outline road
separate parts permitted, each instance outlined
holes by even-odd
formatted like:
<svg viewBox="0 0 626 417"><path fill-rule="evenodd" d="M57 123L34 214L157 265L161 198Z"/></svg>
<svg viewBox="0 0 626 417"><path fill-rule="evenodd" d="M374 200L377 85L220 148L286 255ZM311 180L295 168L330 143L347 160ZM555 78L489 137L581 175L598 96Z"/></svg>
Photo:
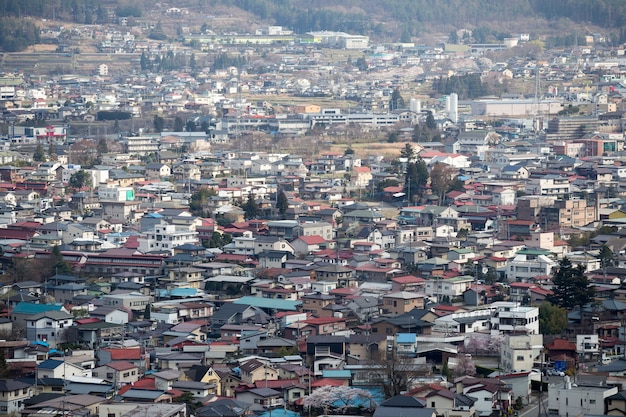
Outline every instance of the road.
<svg viewBox="0 0 626 417"><path fill-rule="evenodd" d="M530 405L526 407L520 412L518 417L540 417L539 402L539 397L534 395ZM547 393L542 396L542 401L541 414L543 417L547 416L548 397ZM532 402L533 400L536 402Z"/></svg>

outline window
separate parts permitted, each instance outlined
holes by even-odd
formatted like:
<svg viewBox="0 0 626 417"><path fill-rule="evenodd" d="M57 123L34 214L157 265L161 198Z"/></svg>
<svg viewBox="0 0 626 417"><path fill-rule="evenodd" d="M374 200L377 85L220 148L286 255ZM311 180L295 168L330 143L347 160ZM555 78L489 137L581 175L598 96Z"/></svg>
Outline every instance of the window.
<svg viewBox="0 0 626 417"><path fill-rule="evenodd" d="M591 404L596 404L596 400L594 399L590 399L589 402Z"/></svg>

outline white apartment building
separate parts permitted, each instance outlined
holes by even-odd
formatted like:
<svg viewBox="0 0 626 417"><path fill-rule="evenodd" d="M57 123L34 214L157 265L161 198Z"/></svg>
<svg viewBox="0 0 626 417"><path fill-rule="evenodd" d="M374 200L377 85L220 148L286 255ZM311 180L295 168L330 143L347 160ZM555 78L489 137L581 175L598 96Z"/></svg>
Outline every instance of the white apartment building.
<svg viewBox="0 0 626 417"><path fill-rule="evenodd" d="M173 254L173 248L187 244L198 245L198 240L197 233L193 227L171 225L164 222L155 225L153 230L146 233L146 237L140 237L138 240L139 245L138 249L143 253L162 251L168 251Z"/></svg>
<svg viewBox="0 0 626 417"><path fill-rule="evenodd" d="M566 375L564 384L562 385L550 388L548 404L548 414L552 416L565 417L573 417L581 415L605 415L605 399L610 396L615 394L619 391L617 387L602 387L574 386Z"/></svg>
<svg viewBox="0 0 626 417"><path fill-rule="evenodd" d="M525 187L526 193L532 195L562 195L571 193L571 187L568 177L551 174L542 177L529 179Z"/></svg>
<svg viewBox="0 0 626 417"><path fill-rule="evenodd" d="M510 282L520 281L526 281L537 276L546 276L551 275L553 268L557 266L557 262L542 254L535 254L530 251L525 251L529 253L517 254L513 259L508 262L506 273L507 280Z"/></svg>
<svg viewBox="0 0 626 417"><path fill-rule="evenodd" d="M534 334L530 335L505 335L504 343L500 345L500 361L502 369L507 372L519 372L530 371L534 366L534 362L541 362L541 352L543 348L543 335L539 334Z"/></svg>
<svg viewBox="0 0 626 417"><path fill-rule="evenodd" d="M425 281L425 287L424 291L427 296L432 297L436 297L440 301L446 296L450 298L461 297L466 290L470 288L475 279L471 276L459 276L454 278L444 279L433 279Z"/></svg>
<svg viewBox="0 0 626 417"><path fill-rule="evenodd" d="M600 354L599 336L596 334L588 334L586 335L577 335L576 343L577 353L581 360L597 360Z"/></svg>
<svg viewBox="0 0 626 417"><path fill-rule="evenodd" d="M536 307L529 307L519 306L514 303L509 303L510 305L505 304L499 307L493 314L491 318L491 332L492 336L496 336L500 334L524 333L529 334L539 334L539 309Z"/></svg>

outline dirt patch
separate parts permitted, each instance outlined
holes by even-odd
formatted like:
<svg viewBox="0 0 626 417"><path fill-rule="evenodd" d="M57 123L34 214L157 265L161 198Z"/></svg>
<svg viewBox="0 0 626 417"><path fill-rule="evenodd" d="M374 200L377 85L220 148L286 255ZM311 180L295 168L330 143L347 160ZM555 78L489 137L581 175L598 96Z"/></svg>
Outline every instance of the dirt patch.
<svg viewBox="0 0 626 417"><path fill-rule="evenodd" d="M382 156L386 159L394 159L398 157L401 149L405 148L405 142L388 143L379 142L375 143L354 143L350 145L346 144L335 144L330 147L333 152L339 152L343 153L350 146L360 158L364 159L370 156Z"/></svg>
<svg viewBox="0 0 626 417"><path fill-rule="evenodd" d="M24 52L32 53L49 52L55 52L57 48L57 45L49 44L37 44L31 46L27 48Z"/></svg>

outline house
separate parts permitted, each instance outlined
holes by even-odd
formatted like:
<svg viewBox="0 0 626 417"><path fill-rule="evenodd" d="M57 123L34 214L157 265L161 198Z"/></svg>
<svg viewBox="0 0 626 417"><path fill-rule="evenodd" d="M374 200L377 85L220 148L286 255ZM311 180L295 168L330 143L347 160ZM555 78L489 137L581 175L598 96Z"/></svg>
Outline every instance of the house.
<svg viewBox="0 0 626 417"><path fill-rule="evenodd" d="M196 410L195 414L199 417L243 417L248 415L251 404L235 400L230 398L223 398L208 403L202 407Z"/></svg>
<svg viewBox="0 0 626 417"><path fill-rule="evenodd" d="M435 409L430 408L426 408L424 401L407 395L398 395L387 400L378 405L374 412L373 417L435 417L436 413Z"/></svg>
<svg viewBox="0 0 626 417"><path fill-rule="evenodd" d="M138 367L130 362L122 361L115 361L109 363L106 365L95 368L92 371L92 376L96 378L101 378L107 381L120 385L132 384L138 381L140 377L140 371Z"/></svg>
<svg viewBox="0 0 626 417"><path fill-rule="evenodd" d="M548 414L560 417L574 416L580 414L595 415L605 415L605 405L608 399L618 393L618 387L577 386L570 381L568 376L566 376L564 386L558 385L551 389L550 395L548 399Z"/></svg>
<svg viewBox="0 0 626 417"><path fill-rule="evenodd" d="M73 316L67 312L61 311L47 311L28 317L26 324L26 336L31 341L38 341L47 342L51 348L56 348L59 343L65 342L66 338L65 332L73 325Z"/></svg>
<svg viewBox="0 0 626 417"><path fill-rule="evenodd" d="M474 399L468 396L458 393L452 392L451 390L436 385L436 389L433 389L422 397L417 393L412 396L420 396L425 402L427 406L436 411L437 416L450 417L454 416L465 417L473 417L475 414ZM433 385L425 386L429 388Z"/></svg>
<svg viewBox="0 0 626 417"><path fill-rule="evenodd" d="M278 380L278 371L275 369L256 359L253 359L246 362L240 366L241 377L243 382L250 383L254 383L255 381L268 380Z"/></svg>
<svg viewBox="0 0 626 417"><path fill-rule="evenodd" d="M408 312L414 309L423 309L425 304L425 294L407 291L400 291L383 295L382 310L383 314L400 315Z"/></svg>
<svg viewBox="0 0 626 417"><path fill-rule="evenodd" d="M169 177L172 173L171 168L167 165L163 163L159 162L154 162L146 165L145 169L146 171L146 177L149 179L161 179Z"/></svg>
<svg viewBox="0 0 626 417"><path fill-rule="evenodd" d="M18 414L23 410L25 401L34 395L34 391L31 384L11 379L0 380L0 415L5 416Z"/></svg>
<svg viewBox="0 0 626 417"><path fill-rule="evenodd" d="M284 406L284 402L281 392L270 388L253 388L237 392L235 398L239 401L246 403L252 404L249 409L251 411L263 411L265 410Z"/></svg>
<svg viewBox="0 0 626 417"><path fill-rule="evenodd" d="M39 364L36 369L37 378L68 378L72 376L89 377L92 375L91 369L83 369L82 367L67 361L60 359L47 359Z"/></svg>

